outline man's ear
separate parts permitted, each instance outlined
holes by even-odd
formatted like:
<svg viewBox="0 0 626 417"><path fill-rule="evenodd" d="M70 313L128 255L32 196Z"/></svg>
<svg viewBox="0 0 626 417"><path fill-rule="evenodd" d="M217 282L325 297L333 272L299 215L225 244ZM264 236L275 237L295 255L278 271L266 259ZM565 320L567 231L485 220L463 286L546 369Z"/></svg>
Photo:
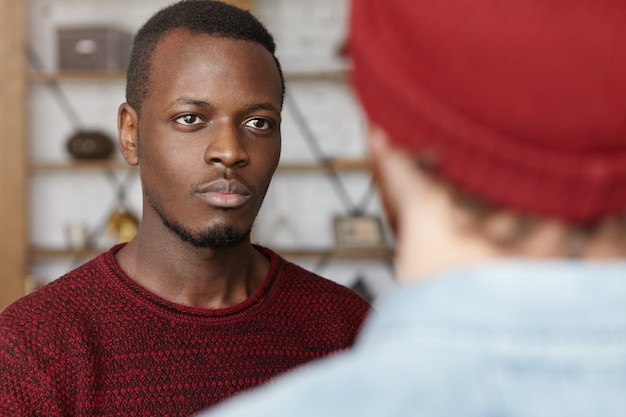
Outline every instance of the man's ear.
<svg viewBox="0 0 626 417"><path fill-rule="evenodd" d="M376 124L370 123L368 131L368 149L372 171L391 230L397 235L402 222L408 213L415 211L414 203L424 191L424 176L420 171L414 155L408 151L395 145L385 130Z"/></svg>
<svg viewBox="0 0 626 417"><path fill-rule="evenodd" d="M124 158L129 165L134 166L138 166L138 148L137 143L138 121L138 115L134 108L127 103L123 103L119 106L118 113L118 119L117 123L118 131L118 146Z"/></svg>
<svg viewBox="0 0 626 417"><path fill-rule="evenodd" d="M368 124L367 145L374 183L376 184L388 223L394 235L398 235L398 218L399 202L397 196L397 192L393 186L394 180L389 176L393 176L393 153L386 133L380 126L370 123Z"/></svg>

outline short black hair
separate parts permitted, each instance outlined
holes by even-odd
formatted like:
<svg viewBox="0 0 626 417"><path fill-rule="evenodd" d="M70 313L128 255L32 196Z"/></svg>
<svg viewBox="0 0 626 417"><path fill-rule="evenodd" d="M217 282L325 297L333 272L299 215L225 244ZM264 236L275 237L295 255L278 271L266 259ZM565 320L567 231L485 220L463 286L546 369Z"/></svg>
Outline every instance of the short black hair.
<svg viewBox="0 0 626 417"><path fill-rule="evenodd" d="M160 10L149 19L139 30L135 36L127 73L126 100L138 113L142 103L149 93L149 86L151 62L154 50L163 36L172 30L182 28L187 30L194 34L206 34L218 37L256 42L261 45L272 54L280 75L282 90L284 97L285 87L284 76L279 62L275 55L276 47L273 37L262 23L249 12L232 5L213 0L182 0Z"/></svg>

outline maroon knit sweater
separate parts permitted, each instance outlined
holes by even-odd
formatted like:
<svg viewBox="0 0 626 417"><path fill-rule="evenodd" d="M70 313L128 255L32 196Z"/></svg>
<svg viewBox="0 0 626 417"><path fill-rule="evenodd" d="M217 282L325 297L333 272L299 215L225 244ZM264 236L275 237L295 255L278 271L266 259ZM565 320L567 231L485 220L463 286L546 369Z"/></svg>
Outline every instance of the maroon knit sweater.
<svg viewBox="0 0 626 417"><path fill-rule="evenodd" d="M121 271L113 255L120 246L116 246L68 274L6 308L0 316L0 416L185 416L212 405L236 393L266 381L278 374L305 362L349 347L369 308L368 304L351 290L309 272L283 259L268 249L257 248L271 259L270 270L261 287L246 301L233 307L212 310L186 307L166 301L140 287Z"/></svg>

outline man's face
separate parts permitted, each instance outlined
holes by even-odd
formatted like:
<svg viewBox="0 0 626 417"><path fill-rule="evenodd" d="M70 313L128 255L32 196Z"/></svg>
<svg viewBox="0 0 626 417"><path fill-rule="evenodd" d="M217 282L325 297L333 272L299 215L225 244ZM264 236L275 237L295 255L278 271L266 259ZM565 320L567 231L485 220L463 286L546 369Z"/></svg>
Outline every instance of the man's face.
<svg viewBox="0 0 626 417"><path fill-rule="evenodd" d="M153 55L149 93L142 105L138 123L137 156L144 193L144 216L158 216L170 231L197 247L219 248L233 246L247 239L279 160L281 144L280 125L282 90L278 69L271 54L259 44L247 41L218 38L203 34L195 35L183 30L176 30L162 38Z"/></svg>

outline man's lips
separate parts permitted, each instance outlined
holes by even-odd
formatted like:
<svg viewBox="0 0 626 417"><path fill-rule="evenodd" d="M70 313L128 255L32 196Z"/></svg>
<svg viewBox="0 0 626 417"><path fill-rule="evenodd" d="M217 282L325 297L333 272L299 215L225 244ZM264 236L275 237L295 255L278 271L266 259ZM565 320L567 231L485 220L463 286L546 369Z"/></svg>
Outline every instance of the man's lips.
<svg viewBox="0 0 626 417"><path fill-rule="evenodd" d="M221 208L235 208L241 206L250 198L251 194L249 188L240 183L232 180L220 179L200 186L196 192L196 194L214 206Z"/></svg>

